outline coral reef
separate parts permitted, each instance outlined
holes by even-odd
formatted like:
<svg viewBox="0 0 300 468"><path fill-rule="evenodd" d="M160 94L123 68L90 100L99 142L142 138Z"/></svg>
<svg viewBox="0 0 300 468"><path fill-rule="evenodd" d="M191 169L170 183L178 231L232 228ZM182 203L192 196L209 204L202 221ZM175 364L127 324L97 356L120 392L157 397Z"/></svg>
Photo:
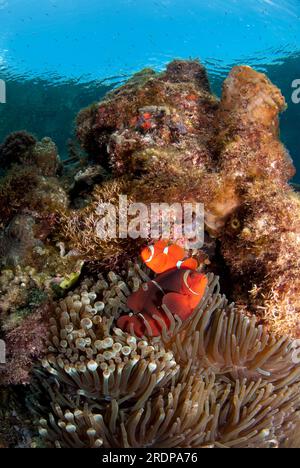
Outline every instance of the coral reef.
<svg viewBox="0 0 300 468"><path fill-rule="evenodd" d="M46 178L38 174L37 166L14 166L0 181L0 224L5 225L11 220L14 215L26 212L30 214L38 213L39 216L53 222L53 219L57 210L66 208L68 204L68 200L67 195L57 179L53 177Z"/></svg>
<svg viewBox="0 0 300 468"><path fill-rule="evenodd" d="M8 385L29 384L32 364L37 361L44 351L44 340L47 333L49 313L51 305L45 306L54 294L52 285L60 284L68 275L77 270L78 259L71 255L62 255L61 249L55 245L56 213L58 209L65 209L69 202L67 194L58 178L61 165L55 144L48 137L37 143L36 139L25 132L16 132L9 136L1 147L0 166L7 170L0 179L0 313L1 337L6 342L7 363L0 371L0 385Z"/></svg>
<svg viewBox="0 0 300 468"><path fill-rule="evenodd" d="M32 419L32 417L26 405L26 393L25 388L15 387L9 386L11 387L0 387L0 418L1 422L0 429L0 448L23 448L34 447L36 446L34 425Z"/></svg>
<svg viewBox="0 0 300 468"><path fill-rule="evenodd" d="M28 261L28 251L32 251L35 246L39 245L39 241L35 238L33 230L35 221L32 217L24 215L16 215L5 229L0 234L0 256L2 265L7 266L25 265Z"/></svg>
<svg viewBox="0 0 300 468"><path fill-rule="evenodd" d="M0 167L7 169L16 164L28 166L35 166L36 170L41 174L48 177L55 176L61 168L61 163L58 155L56 146L50 138L43 138L41 142L39 142L31 135L24 131L11 133L0 147Z"/></svg>
<svg viewBox="0 0 300 468"><path fill-rule="evenodd" d="M0 168L8 168L12 165L16 163L22 163L26 161L28 155L36 143L35 137L25 131L18 131L20 132L15 132L9 135L0 147Z"/></svg>
<svg viewBox="0 0 300 468"><path fill-rule="evenodd" d="M119 209L113 213L102 211L100 207L109 204L116 206L119 201L119 195L126 195L126 191L129 190L129 182L124 178L118 178L106 181L100 186L95 188L92 194L92 200L87 206L79 210L70 211L66 210L60 212L60 234L69 247L76 250L84 260L93 263L107 263L112 267L124 254L128 258L136 253L138 243L142 244L143 241L129 239L125 232L126 237L122 238L117 234L108 239L99 232L102 225L101 221L105 215L107 215L106 226L109 227L110 223L119 230ZM125 210L122 214L126 214Z"/></svg>
<svg viewBox="0 0 300 468"><path fill-rule="evenodd" d="M261 318L275 332L287 333L294 337L299 335L298 267L299 252L297 248L299 233L299 198L287 181L294 175L294 168L288 152L279 140L279 113L285 109L285 100L279 90L263 75L246 66L234 67L225 81L221 101L211 96L205 72L199 63L174 61L164 73L138 76L123 87L110 93L105 100L80 113L77 130L79 139L94 160L112 168L113 176L125 174L128 186L115 187L119 180L114 178L109 184L114 184L115 194L126 194L131 200L148 204L185 202L205 204L205 227L210 236L217 238L222 261L231 277L228 293L243 310L249 310ZM96 208L102 199L101 185L92 193L93 201L81 212L69 213L63 218L64 226L62 233L67 241L74 242L90 260L103 262L107 260L112 268L110 247L103 242L98 250L99 242L85 225L76 233L74 227L80 214L96 224L100 218ZM125 249L131 255L130 239L115 246L115 256L122 252L121 263ZM173 118L180 124L181 131L175 130ZM161 120L157 120L157 107L160 113ZM84 241L89 238L89 245Z"/></svg>
<svg viewBox="0 0 300 468"><path fill-rule="evenodd" d="M249 189L248 205L237 218L239 226L234 232L223 237L222 252L233 273L233 281L242 282L247 278L249 295L246 300L256 314L266 321L274 331L298 337L300 332L299 325L299 302L298 298L299 276L299 245L300 223L299 212L300 200L297 194L291 189L282 190L274 183L267 186L257 182Z"/></svg>
<svg viewBox="0 0 300 468"><path fill-rule="evenodd" d="M223 91L217 118L218 124L217 132L218 152L219 168L222 173L227 173L232 177L243 180L257 178L272 180L283 184L289 180L295 173L292 161L287 151L279 139L279 112L283 111L286 105L285 100L281 93L268 79L265 75L258 73L249 67L234 67L225 81L223 87Z"/></svg>
<svg viewBox="0 0 300 468"><path fill-rule="evenodd" d="M197 61L188 63L176 61L169 65L166 72L160 75L149 73L141 73L136 75L124 86L108 94L106 99L98 105L82 111L78 117L77 133L79 140L92 158L103 164L112 168L115 175L123 175L131 170L131 156L133 152L155 146L166 146L183 151L186 155L186 159L205 167L210 165L210 152L208 142L211 133L210 129L217 106L217 99L211 95L209 84L205 69Z"/></svg>
<svg viewBox="0 0 300 468"><path fill-rule="evenodd" d="M16 326L5 334L6 350L6 363L3 371L0 370L0 385L19 384L26 384L30 383L32 367L34 361L35 362L45 354L46 348L46 338L49 326L49 316L51 311L51 307L48 303L36 309L22 320L20 325Z"/></svg>

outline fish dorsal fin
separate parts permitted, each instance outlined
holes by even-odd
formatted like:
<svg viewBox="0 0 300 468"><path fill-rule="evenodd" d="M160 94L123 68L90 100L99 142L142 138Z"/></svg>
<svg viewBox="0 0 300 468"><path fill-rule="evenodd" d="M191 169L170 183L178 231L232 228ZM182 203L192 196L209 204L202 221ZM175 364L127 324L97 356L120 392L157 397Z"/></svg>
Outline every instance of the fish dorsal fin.
<svg viewBox="0 0 300 468"><path fill-rule="evenodd" d="M196 270L198 267L198 263L196 259L191 257L181 262L180 268L185 268L191 270Z"/></svg>
<svg viewBox="0 0 300 468"><path fill-rule="evenodd" d="M185 268L189 269L196 270L198 266L198 262L192 258L185 259L186 253L184 249L180 246L175 244L168 245L167 241L161 240L152 245L147 247L142 250L141 256L145 264L153 271L158 274L160 274L172 269L178 268L179 269Z"/></svg>

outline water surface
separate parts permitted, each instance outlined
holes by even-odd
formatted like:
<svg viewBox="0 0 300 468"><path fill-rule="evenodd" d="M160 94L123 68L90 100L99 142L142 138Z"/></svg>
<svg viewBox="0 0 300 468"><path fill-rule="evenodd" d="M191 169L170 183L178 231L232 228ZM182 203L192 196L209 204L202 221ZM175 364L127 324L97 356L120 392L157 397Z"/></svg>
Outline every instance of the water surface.
<svg viewBox="0 0 300 468"><path fill-rule="evenodd" d="M295 0L92 0L0 0L0 79L5 79L7 86L7 104L0 104L0 142L10 131L25 128L39 136L51 136L58 144L61 154L65 157L67 140L72 137L74 118L79 109L100 98L112 87L121 83L138 70L149 66L161 71L166 63L175 58L200 58L208 69L214 93L220 95L222 81L232 66L238 64L248 64L260 71L266 72L275 84L280 87L289 105L288 111L282 116L282 137L295 161L300 174L300 148L298 136L300 121L300 105L292 102L292 82L300 77L300 2Z"/></svg>

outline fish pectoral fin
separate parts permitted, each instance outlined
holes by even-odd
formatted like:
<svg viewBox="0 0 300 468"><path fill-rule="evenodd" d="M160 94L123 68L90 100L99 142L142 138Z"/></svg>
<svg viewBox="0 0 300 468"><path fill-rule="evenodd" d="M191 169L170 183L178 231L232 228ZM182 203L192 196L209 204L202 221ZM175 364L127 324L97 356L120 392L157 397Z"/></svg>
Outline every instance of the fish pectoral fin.
<svg viewBox="0 0 300 468"><path fill-rule="evenodd" d="M157 310L157 304L160 304L162 299L163 294L163 290L154 281L150 281L144 284L135 292L130 295L127 299L126 303L128 308L136 314L146 312L152 313Z"/></svg>
<svg viewBox="0 0 300 468"><path fill-rule="evenodd" d="M191 316L193 312L191 305L190 297L186 295L181 294L172 292L165 295L163 299L163 305L166 306L169 311L174 315L178 316L181 320L185 320Z"/></svg>
<svg viewBox="0 0 300 468"><path fill-rule="evenodd" d="M165 271L168 260L168 256L162 253L154 257L150 263L146 263L147 266L153 271L158 274L159 274Z"/></svg>

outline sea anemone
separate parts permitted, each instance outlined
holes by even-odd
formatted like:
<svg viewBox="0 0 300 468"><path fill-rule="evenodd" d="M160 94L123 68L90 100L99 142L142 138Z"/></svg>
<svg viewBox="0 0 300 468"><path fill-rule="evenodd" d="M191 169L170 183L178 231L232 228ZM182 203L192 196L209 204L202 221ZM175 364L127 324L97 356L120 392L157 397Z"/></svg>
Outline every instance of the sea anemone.
<svg viewBox="0 0 300 468"><path fill-rule="evenodd" d="M140 408L157 386L164 386L173 381L179 369L172 352L165 350L162 344L155 344L145 340L139 339L112 326L113 318L109 319L103 314L107 303L109 310L113 300L100 294L105 302L100 301L98 294L94 291L99 291L99 283L93 291L83 291L79 294L71 293L57 304L55 317L50 320L49 354L43 360L43 367L51 374L56 376L60 381L78 388L78 394L92 398L96 398L98 402L115 399L122 403L128 400L135 400L134 406ZM121 286L119 281L119 291L126 298ZM127 295L130 290L127 286Z"/></svg>
<svg viewBox="0 0 300 468"><path fill-rule="evenodd" d="M211 371L198 376L194 376L148 399L142 408L121 409L115 400L106 405L105 411L95 405L79 403L61 405L57 402L53 404L53 412L49 416L49 422L44 418L40 420L40 433L52 446L68 448L137 448L142 447L165 448L205 448L209 447L224 448L262 448L277 447L286 439L286 435L291 433L299 419L299 384L276 391L272 385L261 381L254 383L245 379L231 382L215 376Z"/></svg>

